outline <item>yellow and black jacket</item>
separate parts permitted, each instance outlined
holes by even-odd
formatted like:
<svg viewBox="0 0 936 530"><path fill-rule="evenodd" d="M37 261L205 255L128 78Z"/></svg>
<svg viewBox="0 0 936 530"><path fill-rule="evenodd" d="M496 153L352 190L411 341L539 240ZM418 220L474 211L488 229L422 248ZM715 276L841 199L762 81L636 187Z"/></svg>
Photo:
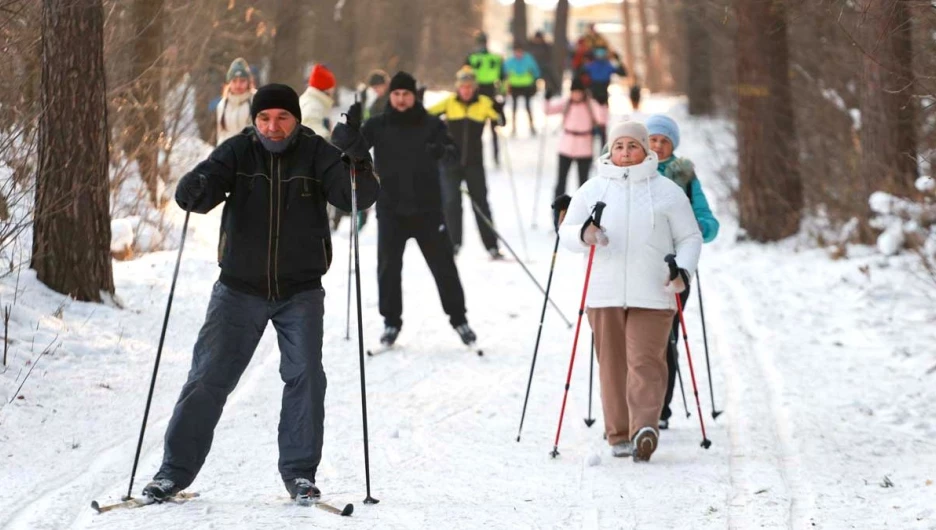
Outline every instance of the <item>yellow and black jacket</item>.
<svg viewBox="0 0 936 530"><path fill-rule="evenodd" d="M487 119L499 124L500 115L496 108L493 100L486 96L475 93L471 100L465 102L459 99L457 94L453 94L444 100L427 109L429 113L437 116L444 115L447 121L450 134L458 146L460 154L460 165L464 167L483 166L483 151L481 139Z"/></svg>

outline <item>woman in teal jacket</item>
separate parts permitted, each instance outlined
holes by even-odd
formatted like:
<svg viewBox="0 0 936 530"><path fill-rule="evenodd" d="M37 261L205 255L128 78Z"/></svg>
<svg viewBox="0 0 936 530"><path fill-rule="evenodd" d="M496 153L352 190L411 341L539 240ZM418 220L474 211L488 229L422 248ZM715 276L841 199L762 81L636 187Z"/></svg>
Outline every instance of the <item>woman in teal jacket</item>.
<svg viewBox="0 0 936 530"><path fill-rule="evenodd" d="M678 124L668 116L658 114L648 117L646 124L649 134L650 147L658 156L659 161L657 169L659 173L678 184L687 194L705 243L710 242L716 238L719 230L719 223L712 212L699 180L695 175L694 166L689 159L675 157L674 152L679 145L680 135ZM679 321L678 314L674 319L673 327L667 349L668 379L667 389L659 424L659 429L667 429L671 414L670 405L673 395L678 363L678 331ZM689 284L680 296L684 308L689 296Z"/></svg>

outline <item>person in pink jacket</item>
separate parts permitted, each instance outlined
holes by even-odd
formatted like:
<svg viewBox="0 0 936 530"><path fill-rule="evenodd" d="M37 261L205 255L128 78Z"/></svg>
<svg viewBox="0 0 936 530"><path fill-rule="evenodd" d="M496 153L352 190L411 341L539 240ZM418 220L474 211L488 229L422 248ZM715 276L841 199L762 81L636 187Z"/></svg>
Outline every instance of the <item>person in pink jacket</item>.
<svg viewBox="0 0 936 530"><path fill-rule="evenodd" d="M581 80L576 78L572 81L570 94L568 98L549 100L546 105L546 114L563 114L563 131L559 145L558 178L554 198L566 194L566 183L573 161L577 164L580 185L587 181L593 157L595 130L602 130L607 122L607 109L589 97Z"/></svg>

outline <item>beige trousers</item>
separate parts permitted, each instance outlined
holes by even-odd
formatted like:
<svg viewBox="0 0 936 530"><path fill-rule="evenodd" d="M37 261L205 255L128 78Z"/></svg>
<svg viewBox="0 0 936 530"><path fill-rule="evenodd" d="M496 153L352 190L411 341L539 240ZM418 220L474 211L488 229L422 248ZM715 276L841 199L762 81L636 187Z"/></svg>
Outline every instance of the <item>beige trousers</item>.
<svg viewBox="0 0 936 530"><path fill-rule="evenodd" d="M672 324L674 311L636 308L611 307L607 308L588 309L587 315L595 337L596 354L599 364L599 378L607 441L612 445L632 439L640 428L650 426L656 431L667 387L666 348Z"/></svg>

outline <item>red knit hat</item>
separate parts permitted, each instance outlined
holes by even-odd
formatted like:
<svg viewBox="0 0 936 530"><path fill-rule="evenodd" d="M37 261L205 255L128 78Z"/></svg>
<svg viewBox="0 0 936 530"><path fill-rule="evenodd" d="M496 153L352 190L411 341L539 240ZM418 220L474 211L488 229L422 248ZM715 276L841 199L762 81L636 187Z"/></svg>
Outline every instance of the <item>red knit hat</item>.
<svg viewBox="0 0 936 530"><path fill-rule="evenodd" d="M310 75L308 85L322 91L326 91L336 86L336 80L333 73L325 66L317 63L313 68Z"/></svg>

